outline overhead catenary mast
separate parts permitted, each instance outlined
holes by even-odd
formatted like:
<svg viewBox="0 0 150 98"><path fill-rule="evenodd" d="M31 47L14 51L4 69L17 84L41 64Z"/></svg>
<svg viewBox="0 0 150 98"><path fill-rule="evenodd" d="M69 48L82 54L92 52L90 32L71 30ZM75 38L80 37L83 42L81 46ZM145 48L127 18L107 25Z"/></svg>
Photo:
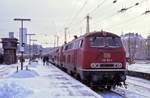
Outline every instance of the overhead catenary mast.
<svg viewBox="0 0 150 98"><path fill-rule="evenodd" d="M31 64L31 36L36 35L32 33L29 34L27 34L29 37L29 64Z"/></svg>
<svg viewBox="0 0 150 98"><path fill-rule="evenodd" d="M59 45L59 36L58 35L54 35L54 47L58 47Z"/></svg>
<svg viewBox="0 0 150 98"><path fill-rule="evenodd" d="M65 27L64 30L64 44L68 43L67 42L67 33L68 27Z"/></svg>
<svg viewBox="0 0 150 98"><path fill-rule="evenodd" d="M88 14L86 17L86 24L87 22L86 29L86 33L89 33L90 32L90 28L89 19L91 19L91 18Z"/></svg>

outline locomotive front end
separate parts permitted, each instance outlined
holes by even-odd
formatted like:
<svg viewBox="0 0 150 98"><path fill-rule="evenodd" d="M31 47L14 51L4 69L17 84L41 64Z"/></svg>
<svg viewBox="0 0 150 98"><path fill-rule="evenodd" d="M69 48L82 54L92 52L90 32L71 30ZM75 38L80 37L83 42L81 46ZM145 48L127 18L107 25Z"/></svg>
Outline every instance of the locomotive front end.
<svg viewBox="0 0 150 98"><path fill-rule="evenodd" d="M125 51L122 44L121 39L119 36L109 33L96 33L88 36L87 37L87 41L86 39L87 46L84 52L84 63L81 70L83 78L88 79L86 80L95 85L107 86L109 88L113 87L111 86L121 85L122 83L125 84L126 76L126 60Z"/></svg>

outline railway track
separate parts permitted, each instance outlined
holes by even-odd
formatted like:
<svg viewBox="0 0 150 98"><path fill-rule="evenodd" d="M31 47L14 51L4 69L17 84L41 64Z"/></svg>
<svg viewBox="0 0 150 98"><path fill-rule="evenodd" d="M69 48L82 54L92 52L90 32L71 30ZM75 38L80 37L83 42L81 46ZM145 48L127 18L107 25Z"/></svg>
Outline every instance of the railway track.
<svg viewBox="0 0 150 98"><path fill-rule="evenodd" d="M14 68L16 66L0 66L0 78L3 78L9 74L11 68Z"/></svg>
<svg viewBox="0 0 150 98"><path fill-rule="evenodd" d="M1 67L0 68L0 75L4 72L8 70L10 68L3 66Z"/></svg>
<svg viewBox="0 0 150 98"><path fill-rule="evenodd" d="M149 95L150 88L149 84L150 82L148 81L143 80L143 81L140 79L133 78L129 77L127 80L128 87L127 89L123 87L116 87L115 89L111 89L111 91L104 90L100 90L96 89L98 90L93 89L95 92L101 95L105 98L150 98L150 93ZM141 84L145 83L144 84L144 85ZM134 82L129 82L132 81Z"/></svg>
<svg viewBox="0 0 150 98"><path fill-rule="evenodd" d="M7 73L9 69L10 68L8 68L4 66L0 68L0 78L3 78L6 73L7 75Z"/></svg>
<svg viewBox="0 0 150 98"><path fill-rule="evenodd" d="M114 93L118 94L114 97L110 97L113 98L150 98L149 94L150 88L149 84L150 82L146 80L139 79L131 77L128 77L127 81L128 87L127 89L126 89L122 87L116 87L116 89L112 89L110 93L111 95L111 92ZM104 96L104 97L105 98L110 98L105 95ZM120 97L116 97L119 95L120 95Z"/></svg>
<svg viewBox="0 0 150 98"><path fill-rule="evenodd" d="M100 91L102 90L98 91L94 91L99 94L105 98L126 98L123 94L116 92L112 90L110 91L104 90Z"/></svg>
<svg viewBox="0 0 150 98"><path fill-rule="evenodd" d="M141 93L137 93L137 92L126 89L120 88L118 88L112 91L115 92L124 97L121 98L150 98L150 97Z"/></svg>
<svg viewBox="0 0 150 98"><path fill-rule="evenodd" d="M117 93L110 91L106 91L104 92L98 92L98 94L99 94L105 98L126 98L121 95Z"/></svg>
<svg viewBox="0 0 150 98"><path fill-rule="evenodd" d="M149 88L146 86L141 85L132 83L128 81L127 80L128 88L126 89L122 87L116 87L116 89L113 89L110 91L100 89L100 90L96 88L96 89L91 88L90 86L86 85L87 86L97 93L101 95L105 98L150 98L149 95L149 93L148 95L144 94L146 88L148 93L150 91L150 88ZM135 78L135 80L132 78L129 77L129 80L140 82L143 82L139 80L137 80ZM139 91L144 91L143 93ZM142 83L146 83L148 82L144 82ZM148 83L149 85L149 82ZM140 92L137 92L138 91Z"/></svg>
<svg viewBox="0 0 150 98"><path fill-rule="evenodd" d="M150 98L149 96L143 94L137 93L133 91L127 89L121 88L120 87L113 90L109 91L94 91L97 93L101 95L105 98Z"/></svg>
<svg viewBox="0 0 150 98"><path fill-rule="evenodd" d="M92 88L88 85L86 84L83 84L90 88L97 93L101 95L105 98L125 98L123 95L114 91L107 91L103 89ZM77 80L77 79L66 72L66 71L61 69L55 65L51 63L54 67L55 66L69 75L73 78L80 82L82 81ZM110 93L113 97L109 97ZM108 96L107 97L107 95L108 95Z"/></svg>

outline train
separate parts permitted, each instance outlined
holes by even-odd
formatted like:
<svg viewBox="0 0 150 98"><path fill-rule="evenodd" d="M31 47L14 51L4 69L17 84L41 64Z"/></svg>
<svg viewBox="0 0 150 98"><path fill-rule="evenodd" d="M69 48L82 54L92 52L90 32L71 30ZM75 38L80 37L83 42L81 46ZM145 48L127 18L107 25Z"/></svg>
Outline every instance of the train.
<svg viewBox="0 0 150 98"><path fill-rule="evenodd" d="M75 36L75 38L71 41L61 46L54 49L50 53L50 62L54 64L68 73L72 76L77 78L79 80L89 85L110 89L117 86L125 85L127 69L126 64L126 55L125 50L122 43L121 38L117 35L110 32L102 31L96 31L98 32L93 32L87 33L79 37Z"/></svg>

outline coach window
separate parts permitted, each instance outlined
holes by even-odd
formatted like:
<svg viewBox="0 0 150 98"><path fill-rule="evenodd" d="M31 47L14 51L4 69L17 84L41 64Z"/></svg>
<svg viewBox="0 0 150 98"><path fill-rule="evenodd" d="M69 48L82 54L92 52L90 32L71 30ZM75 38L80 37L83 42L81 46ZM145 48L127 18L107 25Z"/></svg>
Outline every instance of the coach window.
<svg viewBox="0 0 150 98"><path fill-rule="evenodd" d="M77 47L77 41L75 41L73 47L75 50Z"/></svg>
<svg viewBox="0 0 150 98"><path fill-rule="evenodd" d="M70 55L68 55L67 59L67 63L70 63Z"/></svg>
<svg viewBox="0 0 150 98"><path fill-rule="evenodd" d="M68 45L66 45L65 48L66 51L68 49Z"/></svg>
<svg viewBox="0 0 150 98"><path fill-rule="evenodd" d="M63 48L63 52L66 48L66 47L65 45Z"/></svg>
<svg viewBox="0 0 150 98"><path fill-rule="evenodd" d="M68 45L68 49L72 49L73 44L72 43Z"/></svg>
<svg viewBox="0 0 150 98"><path fill-rule="evenodd" d="M60 50L58 49L55 51L58 52Z"/></svg>
<svg viewBox="0 0 150 98"><path fill-rule="evenodd" d="M66 64L66 56L64 54L63 59L64 57L64 61Z"/></svg>
<svg viewBox="0 0 150 98"><path fill-rule="evenodd" d="M63 51L63 46L62 46L60 51Z"/></svg>
<svg viewBox="0 0 150 98"><path fill-rule="evenodd" d="M76 40L74 47L76 50L77 46L77 42Z"/></svg>
<svg viewBox="0 0 150 98"><path fill-rule="evenodd" d="M82 48L83 42L83 40L80 40L79 44L79 48Z"/></svg>
<svg viewBox="0 0 150 98"><path fill-rule="evenodd" d="M76 48L78 48L78 44L79 45L77 40L76 43Z"/></svg>
<svg viewBox="0 0 150 98"><path fill-rule="evenodd" d="M70 49L70 44L67 45L67 50Z"/></svg>

